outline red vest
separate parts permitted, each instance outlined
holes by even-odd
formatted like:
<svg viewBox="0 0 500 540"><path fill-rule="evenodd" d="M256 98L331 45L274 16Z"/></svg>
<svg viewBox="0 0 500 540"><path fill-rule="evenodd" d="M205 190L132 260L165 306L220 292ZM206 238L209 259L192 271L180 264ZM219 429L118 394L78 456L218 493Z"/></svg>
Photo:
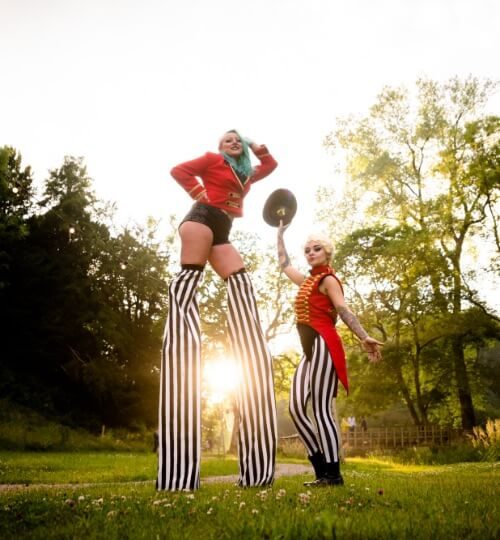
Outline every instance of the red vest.
<svg viewBox="0 0 500 540"><path fill-rule="evenodd" d="M175 179L193 199L198 200L205 193L209 200L208 204L225 211L235 217L241 217L243 213L243 199L250 189L251 184L270 174L276 168L277 163L265 146L261 146L255 154L261 162L255 167L252 175L243 182L238 177L231 167L224 159L222 155L209 152L199 158L177 165L171 170L171 174Z"/></svg>
<svg viewBox="0 0 500 540"><path fill-rule="evenodd" d="M325 341L329 350L331 356L339 379L348 393L348 380L345 353L341 339L336 330L335 326L337 318L337 313L329 297L319 291L319 286L323 278L329 275L333 276L339 283L343 292L341 281L336 276L333 269L328 266L321 266L311 269L311 275L307 277L301 285L295 301L295 311L297 323L301 323L309 326L318 332Z"/></svg>

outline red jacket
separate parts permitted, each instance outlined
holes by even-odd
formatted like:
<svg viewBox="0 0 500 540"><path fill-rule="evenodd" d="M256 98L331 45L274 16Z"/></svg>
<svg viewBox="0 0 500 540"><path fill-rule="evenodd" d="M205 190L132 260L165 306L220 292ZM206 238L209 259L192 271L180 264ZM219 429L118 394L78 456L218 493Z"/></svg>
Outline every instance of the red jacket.
<svg viewBox="0 0 500 540"><path fill-rule="evenodd" d="M221 154L217 154L209 152L199 158L177 165L171 170L171 174L174 178L195 201L205 197L210 205L219 208L236 217L241 217L243 213L243 199L250 189L251 184L270 174L278 164L268 151L264 144L255 154L260 161L259 165L255 167L252 175L243 183Z"/></svg>

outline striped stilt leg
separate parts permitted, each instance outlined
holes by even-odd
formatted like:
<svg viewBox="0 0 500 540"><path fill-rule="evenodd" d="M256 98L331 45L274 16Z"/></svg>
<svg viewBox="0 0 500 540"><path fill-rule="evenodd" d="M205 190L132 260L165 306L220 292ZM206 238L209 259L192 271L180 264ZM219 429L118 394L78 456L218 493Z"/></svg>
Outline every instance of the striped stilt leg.
<svg viewBox="0 0 500 540"><path fill-rule="evenodd" d="M240 476L239 475L239 486L260 486L273 483L277 442L277 431L276 408L273 381L272 360L261 327L251 281L246 271L240 270L227 278L228 292L228 321L230 338L234 356L240 368L241 378L237 396L239 423L238 447Z"/></svg>
<svg viewBox="0 0 500 540"><path fill-rule="evenodd" d="M289 408L291 417L297 429L299 436L307 450L308 456L313 456L320 452L324 455L327 463L339 462L339 431L333 415L332 404L338 382L338 378L329 351L323 339L318 336L315 340L312 355L310 362L304 355L293 377L291 389ZM307 404L310 399L316 428L309 417L307 411Z"/></svg>
<svg viewBox="0 0 500 540"><path fill-rule="evenodd" d="M317 337L315 343L311 365L310 378L311 400L312 409L318 431L318 437L327 463L339 462L339 443L338 428L335 422L332 409L332 404L338 383L338 379L333 362L325 342L321 337Z"/></svg>
<svg viewBox="0 0 500 540"><path fill-rule="evenodd" d="M199 487L201 445L200 380L200 325L198 304L196 298L196 287L202 275L202 266L184 265L182 270L171 282L169 288L169 308L163 341L160 386L159 415L159 454L157 490L193 490Z"/></svg>

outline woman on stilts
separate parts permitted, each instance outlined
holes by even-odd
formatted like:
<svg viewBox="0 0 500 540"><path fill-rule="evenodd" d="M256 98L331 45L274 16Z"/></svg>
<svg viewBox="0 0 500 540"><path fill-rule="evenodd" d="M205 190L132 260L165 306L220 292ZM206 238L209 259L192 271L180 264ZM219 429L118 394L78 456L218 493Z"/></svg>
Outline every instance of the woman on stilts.
<svg viewBox="0 0 500 540"><path fill-rule="evenodd" d="M303 350L303 354L292 381L289 404L290 413L315 472L316 480L305 485L316 486L343 485L343 479L340 472L339 429L332 413L332 401L336 394L339 379L347 391L348 385L345 355L341 340L334 327L339 316L360 340L371 362L378 362L381 358L380 347L382 343L369 336L356 317L345 304L342 285L330 264L333 248L329 239L321 235L310 236L304 247L304 253L311 268L307 277L292 266L284 243L284 232L287 227L280 223L278 230L278 257L280 266L289 279L300 287L295 302L295 311L297 327ZM314 423L307 414L307 405L310 399Z"/></svg>
<svg viewBox="0 0 500 540"><path fill-rule="evenodd" d="M269 175L276 168L277 163L266 147L242 138L237 131L231 130L224 134L219 143L219 153L208 152L202 156L174 167L170 173L196 202L183 220L179 228L181 243L181 271L171 281L169 287L169 310L165 329L162 353L159 412L159 458L157 490L193 490L199 487L201 444L200 363L201 340L199 310L195 292L207 261L227 285L229 335L234 355L243 376L237 394L239 433L239 486L262 486L272 483L274 475L277 434L276 411L272 371L271 358L261 327L251 281L246 271L242 257L229 240L233 219L243 215L243 200L253 183ZM261 163L252 168L249 148Z"/></svg>

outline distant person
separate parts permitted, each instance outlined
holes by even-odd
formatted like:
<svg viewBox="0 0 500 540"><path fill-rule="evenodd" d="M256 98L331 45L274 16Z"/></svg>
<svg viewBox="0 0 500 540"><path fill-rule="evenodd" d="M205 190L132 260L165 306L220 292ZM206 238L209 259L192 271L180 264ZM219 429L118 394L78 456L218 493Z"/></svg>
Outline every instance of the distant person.
<svg viewBox="0 0 500 540"><path fill-rule="evenodd" d="M363 416L361 419L361 427L362 431L366 432L368 428L366 418Z"/></svg>
<svg viewBox="0 0 500 540"><path fill-rule="evenodd" d="M369 336L356 317L345 304L342 286L330 264L333 248L329 239L319 235L310 236L304 247L304 254L311 268L307 277L292 266L284 243L284 232L287 227L280 224L278 231L278 259L283 272L300 288L295 301L295 311L297 326L303 350L303 355L294 375L290 395L290 413L315 471L316 480L307 484L316 486L343 485L343 479L340 472L339 432L332 413L332 401L337 393L338 379L348 391L348 384L344 348L335 327L338 315L362 343L370 361L377 362L381 359L380 347L382 343ZM312 411L317 430L306 412L309 399L312 405Z"/></svg>
<svg viewBox="0 0 500 540"><path fill-rule="evenodd" d="M179 226L181 245L181 270L169 283L169 308L162 349L159 418L159 462L157 482L157 490L191 490L199 488L201 444L200 348L201 344L199 309L196 297L196 290L207 262L227 284L229 335L234 355L244 376L240 384L237 399L239 419L239 486L261 486L271 484L274 476L277 441L277 427L271 356L261 327L252 285L241 255L228 239L234 219L242 216L244 199L253 184L270 174L278 164L265 146L242 138L236 130L230 130L221 137L217 153L209 152L195 159L177 165L170 171L173 177L195 202ZM261 163L254 167L251 163L249 149Z"/></svg>
<svg viewBox="0 0 500 540"><path fill-rule="evenodd" d="M357 424L356 425L356 420L355 416L352 415L348 417L347 422L349 427L349 431L352 432L354 432Z"/></svg>

